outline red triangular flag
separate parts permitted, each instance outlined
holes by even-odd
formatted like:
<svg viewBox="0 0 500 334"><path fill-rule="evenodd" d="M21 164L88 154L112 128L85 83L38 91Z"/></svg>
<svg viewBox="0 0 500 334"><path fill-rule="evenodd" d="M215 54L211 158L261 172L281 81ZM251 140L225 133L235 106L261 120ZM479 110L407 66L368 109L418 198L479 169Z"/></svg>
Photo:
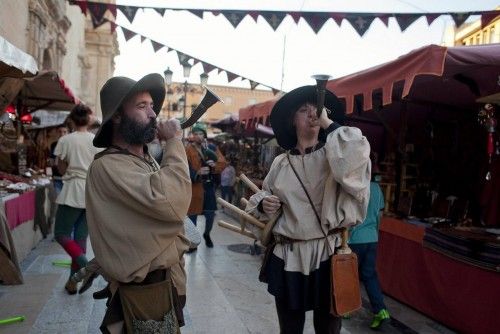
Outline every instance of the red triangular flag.
<svg viewBox="0 0 500 334"><path fill-rule="evenodd" d="M481 15L481 28L483 28L488 25L496 18L500 15L500 12L498 11L494 11L496 12L492 12L484 14Z"/></svg>
<svg viewBox="0 0 500 334"><path fill-rule="evenodd" d="M249 79L251 90L254 90L259 84L260 83L250 80Z"/></svg>
<svg viewBox="0 0 500 334"><path fill-rule="evenodd" d="M280 91L278 89L272 88L273 95L275 95L279 93Z"/></svg>
<svg viewBox="0 0 500 334"><path fill-rule="evenodd" d="M401 29L401 32L403 32L413 23L423 15L424 14L396 14L394 16Z"/></svg>
<svg viewBox="0 0 500 334"><path fill-rule="evenodd" d="M383 15L377 14L376 17L387 27L388 27L389 19L390 15L386 14L381 14Z"/></svg>
<svg viewBox="0 0 500 334"><path fill-rule="evenodd" d="M95 3L93 2L88 4L88 9L91 15L92 21L92 22L94 29L105 23L104 18L105 13L107 9L107 4L103 3Z"/></svg>
<svg viewBox="0 0 500 334"><path fill-rule="evenodd" d="M224 11L223 14L226 18L231 24L235 29L243 19L245 15L245 14L239 11Z"/></svg>
<svg viewBox="0 0 500 334"><path fill-rule="evenodd" d="M80 8L82 13L85 15L87 14L88 2L85 0L86 1L76 0L71 0L69 1L70 5L78 5Z"/></svg>
<svg viewBox="0 0 500 334"><path fill-rule="evenodd" d="M116 31L117 25L115 22L111 21L109 21L110 23L111 28L110 29L111 33L114 33Z"/></svg>
<svg viewBox="0 0 500 334"><path fill-rule="evenodd" d="M122 27L121 27L125 40L128 41L132 38L136 36L137 34L134 32L126 28Z"/></svg>
<svg viewBox="0 0 500 334"><path fill-rule="evenodd" d="M340 28L342 22L345 17L346 19L346 15L342 13L332 13L330 16L336 23Z"/></svg>
<svg viewBox="0 0 500 334"><path fill-rule="evenodd" d="M226 72L228 80L229 83L238 78L239 76L231 72L227 71Z"/></svg>
<svg viewBox="0 0 500 334"><path fill-rule="evenodd" d="M153 40L151 40L151 42L153 49L155 53L159 51L160 49L164 47L165 46Z"/></svg>
<svg viewBox="0 0 500 334"><path fill-rule="evenodd" d="M352 26L361 37L363 37L363 36L369 28L374 19L374 16L369 16L365 14L353 14L351 15L350 15L346 18L350 23Z"/></svg>
<svg viewBox="0 0 500 334"><path fill-rule="evenodd" d="M441 15L439 14L426 14L425 17L427 21L428 25L430 25Z"/></svg>
<svg viewBox="0 0 500 334"><path fill-rule="evenodd" d="M297 25L301 17L301 13L299 12L288 12L288 16L289 14Z"/></svg>
<svg viewBox="0 0 500 334"><path fill-rule="evenodd" d="M248 14L251 18L252 17L255 22L257 22L258 18L258 16L261 14L257 11L249 11Z"/></svg>
<svg viewBox="0 0 500 334"><path fill-rule="evenodd" d="M138 8L139 7L127 6L119 5L118 7L130 23L133 23L133 21L136 15Z"/></svg>
<svg viewBox="0 0 500 334"><path fill-rule="evenodd" d="M468 13L452 13L451 16L454 21L457 28L461 26L468 18L471 15Z"/></svg>
<svg viewBox="0 0 500 334"><path fill-rule="evenodd" d="M318 33L329 18L329 15L328 15L324 13L318 13L320 12L316 13L303 13L302 17L303 17L316 34Z"/></svg>
<svg viewBox="0 0 500 334"><path fill-rule="evenodd" d="M282 22L284 18L287 15L283 12L262 12L262 15L275 32L279 26Z"/></svg>
<svg viewBox="0 0 500 334"><path fill-rule="evenodd" d="M107 3L107 8L111 13L116 20L117 14L117 5L115 4L110 4L112 3L108 4Z"/></svg>

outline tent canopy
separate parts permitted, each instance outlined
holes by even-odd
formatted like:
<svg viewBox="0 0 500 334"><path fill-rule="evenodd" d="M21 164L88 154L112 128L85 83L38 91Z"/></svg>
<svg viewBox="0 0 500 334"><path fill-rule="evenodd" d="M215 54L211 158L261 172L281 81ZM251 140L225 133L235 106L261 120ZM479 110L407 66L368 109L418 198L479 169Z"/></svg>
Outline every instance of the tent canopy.
<svg viewBox="0 0 500 334"><path fill-rule="evenodd" d="M463 109L472 108L486 96L496 96L500 91L500 44L455 47L446 47L431 45L417 49L392 61L340 78L328 82L327 89L331 90L340 98L346 102L346 113L351 114L355 109L365 111L371 110L378 105L387 105L399 100L405 100L423 104L443 105ZM267 101L240 109L240 122L245 123L246 127L250 127L261 119L264 125L277 99Z"/></svg>
<svg viewBox="0 0 500 334"><path fill-rule="evenodd" d="M37 74L38 68L35 60L33 57L19 49L0 36L0 78L6 77L15 78L29 77Z"/></svg>
<svg viewBox="0 0 500 334"><path fill-rule="evenodd" d="M500 44L480 45L456 47L446 47L431 45L417 49L390 62L331 81L327 84L327 88L333 91L341 98L345 99L347 113L353 113L356 95L362 96L363 103L357 108L365 111L373 109L375 105L387 105L396 100L404 99L415 103L444 105L463 109L473 107L479 98L500 92L499 78L500 72Z"/></svg>
<svg viewBox="0 0 500 334"><path fill-rule="evenodd" d="M76 105L80 103L79 99L75 97L72 91L58 75L55 71L49 71L48 72L44 72L31 79L25 79L24 85L19 94L20 97L24 106L37 109L58 110L71 110Z"/></svg>

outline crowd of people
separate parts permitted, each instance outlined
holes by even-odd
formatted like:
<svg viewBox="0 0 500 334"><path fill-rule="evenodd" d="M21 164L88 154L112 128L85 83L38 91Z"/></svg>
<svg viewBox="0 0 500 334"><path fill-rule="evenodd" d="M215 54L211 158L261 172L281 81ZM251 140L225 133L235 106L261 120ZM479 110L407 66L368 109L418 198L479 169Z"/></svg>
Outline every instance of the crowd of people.
<svg viewBox="0 0 500 334"><path fill-rule="evenodd" d="M109 283L105 289L94 294L94 298L107 298L107 310L101 325L102 333L178 333L184 324L183 309L186 302L186 273L184 269L184 254L196 251L185 237L183 221L188 216L196 226L199 215L205 218L203 237L206 247L215 246L210 235L217 209L216 195L218 191L226 201L232 202L236 176L233 156L226 159L217 146L207 141L207 129L200 123L195 124L187 138L183 138L180 123L176 120L156 121L165 97L165 82L159 74L150 74L137 81L123 77L111 77L101 89L102 122L95 135L87 130L92 112L82 104L74 108L69 117L75 126L73 133L61 135L53 150L56 168L63 185L57 200L58 206L55 228L55 238L72 258L70 277L65 287L68 294L75 294L81 281L80 292L84 292L99 274ZM286 152L276 157L263 183L262 190L250 198L246 211L261 221L269 221L273 215L279 215L272 228L273 242L268 246L260 277L275 299L281 333L303 333L306 311L314 310L314 326L316 333L340 333L342 317L331 313L332 294L330 280L331 259L340 245L340 232L346 229L351 229L350 246L358 256L360 277L367 290L375 317L371 326L376 329L389 318L376 275L375 266L378 226L384 201L379 187L372 181L369 143L358 128L343 126L344 114L342 105L332 92L327 91L324 110L318 115L315 86L304 86L287 93L276 103L271 113L271 124L278 143ZM86 244L88 235L96 258L89 262L86 257Z"/></svg>

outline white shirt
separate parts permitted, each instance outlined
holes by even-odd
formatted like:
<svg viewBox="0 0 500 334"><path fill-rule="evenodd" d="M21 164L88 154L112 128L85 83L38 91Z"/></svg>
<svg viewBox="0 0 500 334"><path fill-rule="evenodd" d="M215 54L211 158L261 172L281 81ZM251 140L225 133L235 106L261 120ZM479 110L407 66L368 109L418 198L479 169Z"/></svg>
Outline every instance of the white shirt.
<svg viewBox="0 0 500 334"><path fill-rule="evenodd" d="M92 142L95 135L89 132L74 132L60 138L54 151L54 155L68 163L68 167L63 177L63 187L61 192L57 198L56 203L70 206L76 208L85 208L85 188L87 171L94 158L95 154L102 150L94 147Z"/></svg>

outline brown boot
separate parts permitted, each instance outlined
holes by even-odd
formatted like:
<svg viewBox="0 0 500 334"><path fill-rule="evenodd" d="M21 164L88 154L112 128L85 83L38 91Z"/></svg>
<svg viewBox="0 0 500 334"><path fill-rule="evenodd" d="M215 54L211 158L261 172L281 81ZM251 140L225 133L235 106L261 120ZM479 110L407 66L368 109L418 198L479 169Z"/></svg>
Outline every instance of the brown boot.
<svg viewBox="0 0 500 334"><path fill-rule="evenodd" d="M64 287L67 292L67 293L71 295L76 294L77 290L77 283L70 279L69 278L65 286L66 287Z"/></svg>

